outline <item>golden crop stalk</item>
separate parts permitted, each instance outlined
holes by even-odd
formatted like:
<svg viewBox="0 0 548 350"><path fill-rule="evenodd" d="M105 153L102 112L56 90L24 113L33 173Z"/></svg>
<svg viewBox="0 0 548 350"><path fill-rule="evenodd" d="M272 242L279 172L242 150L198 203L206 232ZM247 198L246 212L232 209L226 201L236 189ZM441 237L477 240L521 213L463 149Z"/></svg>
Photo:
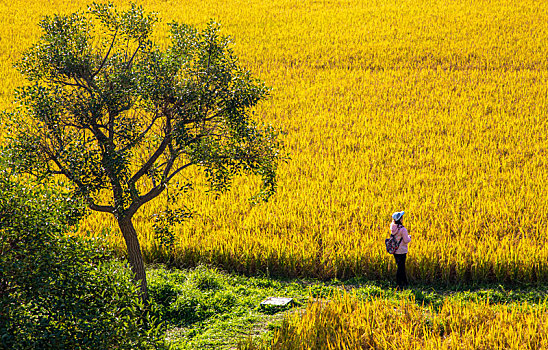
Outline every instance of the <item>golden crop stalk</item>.
<svg viewBox="0 0 548 350"><path fill-rule="evenodd" d="M287 133L283 136L293 159L279 169L279 191L269 203L251 206L248 200L259 184L248 178L237 179L233 191L216 199L203 192L204 175L196 171L184 175L198 180L198 186L179 200L197 213L194 219L176 228L176 242L173 251L163 253L153 239L150 215L163 203L159 201L145 209L136 220L137 231L142 233L144 255L152 261L168 255L180 263L221 262L229 268L246 272L269 271L292 276L343 277L359 275L382 279L393 273L394 265L382 249L391 211L405 209L409 214L405 221L413 238L408 261L410 279L422 281L548 281L548 250L544 245L548 202L548 117L548 5L534 0L469 2L413 0L393 1L312 1L284 0L270 2L251 0L243 8L237 1L195 0L180 2L136 1L160 13L163 29L171 19L201 26L213 17L223 24L224 31L234 37L234 51L252 72L273 87L272 97L254 112L258 120L272 120ZM0 77L0 109L10 108L13 88L23 83L11 65L39 35L37 21L42 15L84 9L88 0L62 1L15 0L0 5ZM114 225L108 219L96 214L82 222L80 234L95 237ZM119 251L124 248L115 231L105 239ZM0 130L0 143L7 132ZM128 1L114 1L125 6Z"/></svg>

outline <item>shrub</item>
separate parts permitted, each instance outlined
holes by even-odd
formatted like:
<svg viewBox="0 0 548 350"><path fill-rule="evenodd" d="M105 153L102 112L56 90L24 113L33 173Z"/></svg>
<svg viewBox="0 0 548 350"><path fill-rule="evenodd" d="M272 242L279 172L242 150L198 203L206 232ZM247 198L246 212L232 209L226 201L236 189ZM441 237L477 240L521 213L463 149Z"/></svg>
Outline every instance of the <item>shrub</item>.
<svg viewBox="0 0 548 350"><path fill-rule="evenodd" d="M120 263L111 260L108 253L97 243L63 235L82 215L82 206L68 197L45 187L32 187L15 182L5 169L0 172L0 348L19 349L133 349L161 347L160 327L140 301L138 287L132 282L129 270Z"/></svg>

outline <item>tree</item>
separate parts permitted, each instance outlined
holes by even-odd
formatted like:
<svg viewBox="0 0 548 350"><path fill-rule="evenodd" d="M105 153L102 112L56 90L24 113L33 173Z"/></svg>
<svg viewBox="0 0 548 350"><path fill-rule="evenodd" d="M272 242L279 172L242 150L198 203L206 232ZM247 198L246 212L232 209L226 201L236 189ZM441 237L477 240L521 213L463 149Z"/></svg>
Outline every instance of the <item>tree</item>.
<svg viewBox="0 0 548 350"><path fill-rule="evenodd" d="M113 214L125 239L130 266L141 286L142 297L147 300L146 276L139 241L131 219L141 206L157 197L190 166L202 167L208 177L212 190L221 192L229 189L233 177L244 172L261 176L262 186L256 197L266 200L276 190L276 171L283 147L278 138L278 132L270 126L262 126L252 119L251 109L268 94L268 89L240 65L230 46L230 38L221 35L219 26L211 21L202 31L185 24L169 23L169 46L162 50L151 38L158 17L133 4L126 10L118 10L111 4L92 4L86 12L45 17L40 23L43 33L38 42L25 52L16 66L29 83L15 91L18 107L5 118L12 121L9 151L12 167L41 178L58 175L67 179L75 196L83 198L91 210Z"/></svg>

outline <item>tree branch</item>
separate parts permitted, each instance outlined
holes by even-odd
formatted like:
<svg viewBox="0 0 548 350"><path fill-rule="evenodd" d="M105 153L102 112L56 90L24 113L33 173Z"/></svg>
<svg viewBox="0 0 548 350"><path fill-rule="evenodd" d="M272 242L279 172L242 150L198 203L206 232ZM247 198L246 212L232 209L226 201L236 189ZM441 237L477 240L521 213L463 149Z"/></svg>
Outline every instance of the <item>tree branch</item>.
<svg viewBox="0 0 548 350"><path fill-rule="evenodd" d="M96 71L96 72L91 75L92 79L93 78L101 71L105 64L112 49L118 32L118 28L116 28L116 30L114 34L113 39L110 46L108 51L102 61L102 62Z"/></svg>
<svg viewBox="0 0 548 350"><path fill-rule="evenodd" d="M137 48L130 59L127 64L126 69L128 69L130 68L133 61L142 44L140 39L139 38L138 43L139 43Z"/></svg>
<svg viewBox="0 0 548 350"><path fill-rule="evenodd" d="M166 183L166 185L168 181L167 179L170 172L172 168L176 158L176 155L172 153L169 159L166 163L162 176L161 181L161 183Z"/></svg>
<svg viewBox="0 0 548 350"><path fill-rule="evenodd" d="M176 153L171 153L171 157L167 162L163 174L162 179L158 185L152 188L149 192L142 196L139 196L138 199L131 204L126 213L130 216L132 215L144 204L158 196L167 186L167 176L172 167L177 156ZM171 125L169 115L166 120L165 133L166 135L160 146L153 155L141 169L130 179L129 183L133 185L136 183L130 181L136 181L149 170L158 158L165 150L167 146L171 146Z"/></svg>
<svg viewBox="0 0 548 350"><path fill-rule="evenodd" d="M59 171L51 171L56 174L61 174L63 175L69 180L76 184L80 191L84 193L86 192L86 187L66 169L63 166L57 157L52 153L47 150L45 150L48 154L49 158L54 162L59 169Z"/></svg>
<svg viewBox="0 0 548 350"><path fill-rule="evenodd" d="M123 201L123 188L117 175L113 169L111 165L108 158L112 156L111 153L115 153L115 146L111 139L107 138L105 134L100 130L98 129L96 124L94 124L91 129L94 136L102 147L101 152L102 156L101 163L106 174L110 180L113 192L113 197L115 202L115 206L118 207L122 203L116 203L119 201Z"/></svg>
<svg viewBox="0 0 548 350"><path fill-rule="evenodd" d="M188 119L184 120L183 124L185 125L195 123L202 122L207 122L211 121L216 118L220 116L223 111L220 112L215 114L214 114L209 117L204 118L200 119Z"/></svg>
<svg viewBox="0 0 548 350"><path fill-rule="evenodd" d="M194 163L190 162L192 163L188 163L180 167L176 170L170 175L168 177L166 181L166 183L170 181L176 174L188 167L194 164Z"/></svg>
<svg viewBox="0 0 548 350"><path fill-rule="evenodd" d="M112 140L105 135L99 128L98 124L95 123L90 125L91 126L90 130L93 134L99 143L100 145L107 146L105 145L111 146L114 150L114 144L112 144Z"/></svg>
<svg viewBox="0 0 548 350"><path fill-rule="evenodd" d="M114 140L114 121L115 117L113 112L109 111L108 116L109 120L108 121L108 131L109 137L108 137L111 142Z"/></svg>
<svg viewBox="0 0 548 350"><path fill-rule="evenodd" d="M66 122L62 122L62 125L66 127L70 127L74 128L78 130L90 130L87 126L83 125L80 125L72 123Z"/></svg>
<svg viewBox="0 0 548 350"><path fill-rule="evenodd" d="M90 95L94 94L93 93L91 89L87 86L83 84L75 77L73 78L76 82L77 83L73 83L61 80L53 79L51 79L51 82L59 84L66 86L70 86L83 88L83 89L87 90Z"/></svg>
<svg viewBox="0 0 548 350"><path fill-rule="evenodd" d="M154 187L148 192L144 195L139 197L138 200L135 201L131 204L126 212L126 216L130 217L144 204L155 198L160 194L161 194L166 187L166 185L163 181L159 185Z"/></svg>
<svg viewBox="0 0 548 350"><path fill-rule="evenodd" d="M123 152L134 146L138 143L138 141L143 139L146 134L148 133L160 116L160 114L159 113L155 113L155 115L148 127L132 142L120 150L120 152Z"/></svg>
<svg viewBox="0 0 548 350"><path fill-rule="evenodd" d="M128 182L130 184L134 184L146 173L147 173L156 161L165 150L167 146L171 143L171 126L169 122L169 118L168 117L166 128L165 136L157 150L153 154L147 161L132 177Z"/></svg>
<svg viewBox="0 0 548 350"><path fill-rule="evenodd" d="M91 210L113 214L114 212L114 208L113 206L109 206L99 205L95 204L91 198L88 198L87 201L88 202L88 206Z"/></svg>

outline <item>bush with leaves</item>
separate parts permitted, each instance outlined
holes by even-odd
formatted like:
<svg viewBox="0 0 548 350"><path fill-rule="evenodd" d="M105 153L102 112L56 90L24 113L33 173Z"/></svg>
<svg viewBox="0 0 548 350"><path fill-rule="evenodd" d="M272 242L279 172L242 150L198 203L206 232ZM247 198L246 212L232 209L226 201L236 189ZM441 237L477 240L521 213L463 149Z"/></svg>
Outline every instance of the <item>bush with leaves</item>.
<svg viewBox="0 0 548 350"><path fill-rule="evenodd" d="M76 224L82 213L82 205L64 194L51 190L52 186L30 186L14 181L7 170L0 170L0 348L11 349L132 349L162 347L161 328L141 303L139 287L133 282L128 268L109 258L109 253L103 250L96 242L85 241L62 234Z"/></svg>

